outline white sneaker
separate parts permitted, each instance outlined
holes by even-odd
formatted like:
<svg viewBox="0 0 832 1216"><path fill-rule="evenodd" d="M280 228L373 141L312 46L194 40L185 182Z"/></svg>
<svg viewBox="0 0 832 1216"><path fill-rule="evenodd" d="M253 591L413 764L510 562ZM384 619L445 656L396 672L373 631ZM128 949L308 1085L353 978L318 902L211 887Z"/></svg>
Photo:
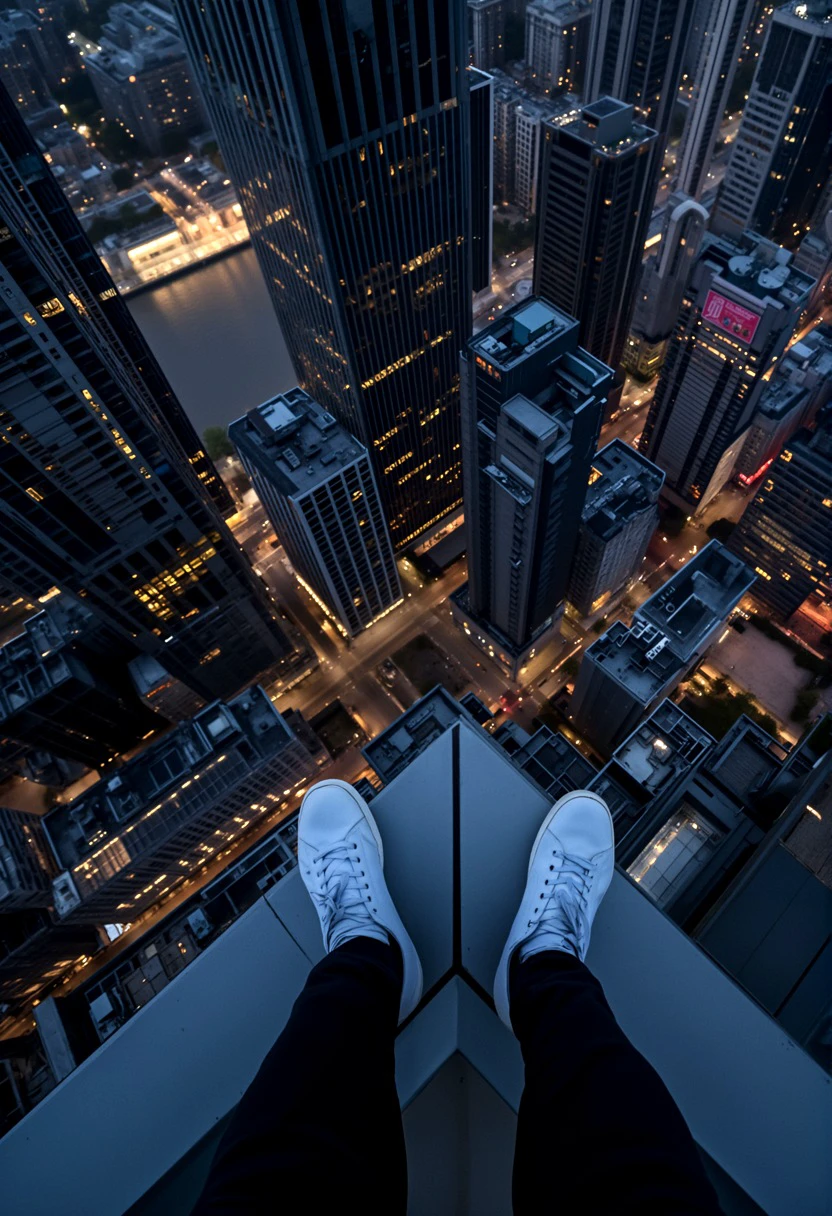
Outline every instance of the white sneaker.
<svg viewBox="0 0 832 1216"><path fill-rule="evenodd" d="M603 896L610 885L614 868L614 838L612 818L605 802L596 794L586 791L573 791L561 798L544 819L531 851L526 888L500 960L495 977L494 996L497 1012L502 1021L511 1028L509 1001L509 972L512 955L519 949L521 961L536 953L549 950L565 951L584 961L588 947L592 921Z"/></svg>
<svg viewBox="0 0 832 1216"><path fill-rule="evenodd" d="M299 814L298 857L301 875L318 913L326 951L330 952L345 941L358 937L367 937L386 942L394 939L401 951L403 963L403 982L399 1019L403 1020L418 1004L422 991L422 969L418 955L393 903L383 876L383 847L376 823L364 799L346 782L330 779L318 782L304 796Z"/></svg>

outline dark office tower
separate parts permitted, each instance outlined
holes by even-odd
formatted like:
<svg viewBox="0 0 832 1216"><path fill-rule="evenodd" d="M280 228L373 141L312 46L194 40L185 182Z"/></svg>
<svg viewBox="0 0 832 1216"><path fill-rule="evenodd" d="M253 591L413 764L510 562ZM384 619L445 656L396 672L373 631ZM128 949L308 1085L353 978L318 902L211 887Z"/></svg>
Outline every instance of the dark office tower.
<svg viewBox="0 0 832 1216"><path fill-rule="evenodd" d="M827 0L807 0L777 8L769 21L767 32L714 214L712 229L732 236L749 228L787 247L796 248L807 229L832 169L832 5Z"/></svg>
<svg viewBox="0 0 832 1216"><path fill-rule="evenodd" d="M656 158L661 154L656 132L634 122L633 106L606 96L583 109L580 118L562 124L555 118L545 125L534 269L534 292L579 321L581 346L601 361L617 369L621 360L641 272L644 243L654 203Z"/></svg>
<svg viewBox="0 0 832 1216"><path fill-rule="evenodd" d="M469 581L451 599L455 621L513 680L527 660L558 631L588 481L607 393L612 379L611 369L579 347L577 321L540 299L518 304L470 341L462 357L462 418Z"/></svg>
<svg viewBox="0 0 832 1216"><path fill-rule="evenodd" d="M471 36L471 61L475 67L487 70L504 66L507 55L507 35L512 21L522 23L522 19L518 14L523 0L468 0L467 7Z"/></svg>
<svg viewBox="0 0 832 1216"><path fill-rule="evenodd" d="M814 432L802 429L790 442L769 470L730 541L730 547L758 575L753 594L783 618L791 616L809 596L816 607L829 602L832 591L832 416L827 414Z"/></svg>
<svg viewBox="0 0 832 1216"><path fill-rule="evenodd" d="M474 68L469 68L468 75L470 85L471 161L470 187L471 197L471 286L474 293L489 288L491 283L492 259L492 222L494 163L494 101L492 77Z"/></svg>
<svg viewBox="0 0 832 1216"><path fill-rule="evenodd" d="M0 567L4 578L31 601L56 587L77 597L123 640L127 651L154 654L168 671L208 698L234 691L290 650L264 589L225 527L217 506L231 503L187 419L7 93L0 91L0 426Z"/></svg>
<svg viewBox="0 0 832 1216"><path fill-rule="evenodd" d="M639 448L667 474L663 495L689 513L700 511L728 481L742 447L763 386L792 335L813 286L813 279L794 268L791 253L751 233L738 242L707 235L691 272Z"/></svg>
<svg viewBox="0 0 832 1216"><path fill-rule="evenodd" d="M90 768L98 768L166 723L136 698L123 670L92 652L81 643L64 637L47 613L41 613L27 621L23 631L0 648L0 734L32 748L41 748L61 759L76 762Z"/></svg>
<svg viewBox="0 0 832 1216"><path fill-rule="evenodd" d="M649 380L660 370L664 361L667 344L674 328L689 275L708 225L708 213L705 208L682 192L676 192L667 202L657 251L644 263L629 334L623 350L623 366L642 380Z"/></svg>
<svg viewBox="0 0 832 1216"><path fill-rule="evenodd" d="M52 880L58 870L44 835L41 816L0 806L0 912L4 913L29 908L46 908L52 905Z"/></svg>
<svg viewBox="0 0 832 1216"><path fill-rule="evenodd" d="M687 113L677 163L677 187L697 199L706 187L708 170L738 64L742 46L751 17L754 0L710 0L705 16L694 75L693 91Z"/></svg>
<svg viewBox="0 0 832 1216"><path fill-rule="evenodd" d="M353 637L391 609L402 597L398 574L368 451L302 390L296 389L263 403L230 425L229 435L276 532L297 573L345 633Z"/></svg>
<svg viewBox="0 0 832 1216"><path fill-rule="evenodd" d="M198 0L176 0L181 25L229 172L237 187L252 239L300 384L370 450L394 546L399 550L461 503L458 355L471 330L472 247L471 182L471 106L467 73L466 9L458 0L400 0L387 4L332 0L257 0L244 6L229 0L207 5Z"/></svg>
<svg viewBox="0 0 832 1216"><path fill-rule="evenodd" d="M680 77L689 27L694 4L672 0L594 0L593 19L585 95L588 102L604 96L618 97L635 106L640 120L658 132L662 156L665 148Z"/></svg>

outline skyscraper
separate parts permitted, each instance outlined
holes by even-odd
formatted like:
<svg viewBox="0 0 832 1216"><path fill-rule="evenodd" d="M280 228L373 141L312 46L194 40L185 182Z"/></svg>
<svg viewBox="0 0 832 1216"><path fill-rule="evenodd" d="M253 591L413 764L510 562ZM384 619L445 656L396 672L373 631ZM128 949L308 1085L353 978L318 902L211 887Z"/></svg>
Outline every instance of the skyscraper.
<svg viewBox="0 0 832 1216"><path fill-rule="evenodd" d="M738 64L741 50L754 5L754 0L710 0L704 20L698 58L694 70L694 84L679 151L677 166L677 187L695 198L699 197L706 185L708 169Z"/></svg>
<svg viewBox="0 0 832 1216"><path fill-rule="evenodd" d="M580 117L571 121L555 118L545 125L534 269L534 292L580 322L580 343L596 358L617 369L620 364L642 266L643 247L654 203L656 162L661 149L655 132L635 122L633 106L606 96L583 109Z"/></svg>
<svg viewBox="0 0 832 1216"><path fill-rule="evenodd" d="M469 580L452 598L452 612L457 622L513 679L528 659L556 632L564 601L589 476L612 370L578 346L578 321L544 301L533 299L512 307L471 341L463 355L463 440Z"/></svg>
<svg viewBox="0 0 832 1216"><path fill-rule="evenodd" d="M832 590L832 418L827 416L813 433L803 429L785 447L768 472L730 540L730 547L758 576L753 594L783 618L791 616L810 595L815 606L829 601Z"/></svg>
<svg viewBox="0 0 832 1216"><path fill-rule="evenodd" d="M471 111L464 4L442 0L400 2L392 6L309 0L244 5L177 0L181 24L229 171L237 187L252 239L300 384L370 450L394 545L400 549L461 503L458 355L471 330L472 234ZM475 191L479 207L488 200L484 191Z"/></svg>
<svg viewBox="0 0 832 1216"><path fill-rule="evenodd" d="M591 8L587 0L533 0L526 10L526 36L525 59L534 87L546 94L556 94L568 91L583 94L587 61L591 20Z"/></svg>
<svg viewBox="0 0 832 1216"><path fill-rule="evenodd" d="M743 444L765 376L782 355L808 299L814 281L794 268L791 253L751 233L737 242L707 235L691 272L639 448L666 473L665 496L687 512L701 510L728 480Z"/></svg>
<svg viewBox="0 0 832 1216"><path fill-rule="evenodd" d="M540 155L545 120L569 113L571 118L579 115L576 98L569 96L547 99L534 96L499 71L492 73L493 87L493 167L494 195L498 205L507 203L518 208L529 217L537 213L539 187Z"/></svg>
<svg viewBox="0 0 832 1216"><path fill-rule="evenodd" d="M588 102L604 96L613 96L635 105L640 120L658 132L661 158L665 148L681 72L689 26L694 5L673 0L595 0L592 6L593 16L585 94Z"/></svg>
<svg viewBox="0 0 832 1216"><path fill-rule="evenodd" d="M568 592L569 603L579 615L588 616L597 612L623 590L638 572L659 516L658 503L664 476L660 470L620 439L615 439L599 451L593 460L574 557Z"/></svg>
<svg viewBox="0 0 832 1216"><path fill-rule="evenodd" d="M787 247L795 249L811 224L812 216L832 172L832 140L829 116L832 111L832 4L827 0L808 0L782 5L772 14L714 213L713 230L733 236L749 228Z"/></svg>
<svg viewBox="0 0 832 1216"><path fill-rule="evenodd" d="M0 350L0 413L3 441L0 447L0 568L6 581L31 601L56 587L77 597L123 640L127 655L141 651L157 656L166 669L209 698L234 691L290 650L263 587L225 527L218 506L229 510L231 501L170 388L5 90L0 92Z"/></svg>
<svg viewBox="0 0 832 1216"><path fill-rule="evenodd" d="M351 637L358 634L403 598L393 552L367 450L302 390L296 389L263 403L230 425L229 435L296 571Z"/></svg>
<svg viewBox="0 0 832 1216"><path fill-rule="evenodd" d="M640 284L629 333L623 350L623 366L645 381L651 379L660 369L664 361L667 343L674 329L686 284L708 224L708 213L704 207L679 191L669 198L665 208L659 247L642 266Z"/></svg>

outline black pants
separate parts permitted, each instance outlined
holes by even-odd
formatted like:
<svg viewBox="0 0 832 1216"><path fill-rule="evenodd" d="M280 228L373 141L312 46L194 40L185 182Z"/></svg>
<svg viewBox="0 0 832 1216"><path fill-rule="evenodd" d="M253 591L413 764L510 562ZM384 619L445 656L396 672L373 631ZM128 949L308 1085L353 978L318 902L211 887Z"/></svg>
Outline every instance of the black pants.
<svg viewBox="0 0 832 1216"><path fill-rule="evenodd" d="M311 971L286 1026L241 1101L218 1148L207 1183L192 1216L239 1213L405 1213L407 1198L406 1156L393 1067L402 962L397 949L370 939L354 939L332 952ZM720 1212L685 1122L662 1081L619 1029L598 982L580 961L562 952L545 952L512 967L511 1015L524 1058L526 1084L518 1118L513 1187L515 1213L637 1214L641 1216L698 1216Z"/></svg>

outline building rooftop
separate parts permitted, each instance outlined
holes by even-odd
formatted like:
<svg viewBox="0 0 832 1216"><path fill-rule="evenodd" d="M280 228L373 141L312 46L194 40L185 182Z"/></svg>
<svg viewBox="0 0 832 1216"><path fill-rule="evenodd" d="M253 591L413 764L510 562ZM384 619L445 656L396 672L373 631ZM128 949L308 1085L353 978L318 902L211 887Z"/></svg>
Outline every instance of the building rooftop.
<svg viewBox="0 0 832 1216"><path fill-rule="evenodd" d="M697 765L714 743L713 738L670 700L664 700L649 717L615 752L610 762L632 778L634 783L653 797L680 774Z"/></svg>
<svg viewBox="0 0 832 1216"><path fill-rule="evenodd" d="M229 753L242 746L250 764L281 749L294 736L262 688L254 686L226 704L218 701L180 725L122 766L116 773L97 782L70 803L57 806L44 817L44 825L57 858L66 869L73 868L113 839L139 821L144 824L143 835L154 829L147 822L165 807L158 826L190 804L204 804L203 788L194 783L204 771L224 763ZM211 779L212 797L217 797L216 778L239 781L239 764L230 764Z"/></svg>
<svg viewBox="0 0 832 1216"><path fill-rule="evenodd" d="M104 1216L119 1212L188 1211L202 1183L217 1136L286 1019L307 975L323 953L316 915L294 868L0 1140L0 1161L6 1206L38 1216L69 1210ZM525 880L529 849L552 800L520 774L480 729L462 719L445 731L373 801L373 809L383 840L387 881L424 964L425 996L415 1015L399 1032L396 1046L397 1080L408 1132L411 1172L428 1193L417 1210L447 1216L458 1211L459 1186L451 1184L436 1158L437 1138L453 1144L459 1109L449 1091L432 1085L445 1061L464 1055L482 1098L460 1174L461 1185L488 1171L491 1193L476 1213L510 1211L510 1158L524 1069L517 1042L495 1016L489 995L495 968ZM828 1129L832 1115L832 1090L827 1076L779 1024L618 870L595 922L588 958L625 1033L665 1080L703 1152L725 1215L823 1216L828 1200ZM411 1117L422 1094L428 1131L420 1137ZM91 1189L89 1145L96 1145L96 1186ZM493 1116L489 1102L497 1096L501 1118Z"/></svg>
<svg viewBox="0 0 832 1216"><path fill-rule="evenodd" d="M730 793L749 806L766 787L781 769L788 752L762 727L743 714L717 744L706 765L709 775Z"/></svg>
<svg viewBox="0 0 832 1216"><path fill-rule="evenodd" d="M655 626L643 621L637 621L629 628L621 621L615 621L605 633L590 645L586 653L602 666L605 674L615 679L624 686L646 706L652 701L683 668L678 655L673 650L666 635Z"/></svg>
<svg viewBox="0 0 832 1216"><path fill-rule="evenodd" d="M781 305L789 308L808 299L815 282L811 276L795 267L793 253L750 231L736 239L707 233L703 240L700 259L716 269L720 280L759 300L775 306Z"/></svg>
<svg viewBox="0 0 832 1216"><path fill-rule="evenodd" d="M630 520L656 501L664 481L664 472L621 439L615 439L598 452L594 459L583 514L583 524L603 539L608 539Z"/></svg>
<svg viewBox="0 0 832 1216"><path fill-rule="evenodd" d="M79 670L72 656L71 643L50 614L42 612L26 621L23 631L0 647L0 722L21 711L73 676Z"/></svg>
<svg viewBox="0 0 832 1216"><path fill-rule="evenodd" d="M567 792L588 787L596 772L595 766L562 734L554 732L544 725L533 734L529 734L513 722L507 722L496 731L493 738L510 757L514 765L532 779L539 788L549 795L553 802Z"/></svg>
<svg viewBox="0 0 832 1216"><path fill-rule="evenodd" d="M726 618L755 581L756 577L749 567L717 541L712 541L679 570L636 611L636 619L655 625L670 639L674 649L684 661L691 658L710 632Z"/></svg>
<svg viewBox="0 0 832 1216"><path fill-rule="evenodd" d="M619 156L642 144L647 144L658 137L654 130L635 121L634 106L612 97L606 96L582 107L580 116L567 124L555 123L572 137L590 145L597 151L609 156Z"/></svg>
<svg viewBox="0 0 832 1216"><path fill-rule="evenodd" d="M362 753L385 785L391 781L411 763L435 739L461 718L472 719L465 708L440 685L433 689L402 714L389 728L378 735L362 748Z"/></svg>
<svg viewBox="0 0 832 1216"><path fill-rule="evenodd" d="M518 304L503 312L502 316L471 341L469 349L486 360L488 364L505 371L514 367L555 339L578 327L578 321L546 301L535 298L529 301Z"/></svg>
<svg viewBox="0 0 832 1216"><path fill-rule="evenodd" d="M270 399L230 424L229 436L234 444L249 443L271 460L274 470L274 481L287 496L304 494L366 454L366 449L325 410L302 389L296 388Z"/></svg>

